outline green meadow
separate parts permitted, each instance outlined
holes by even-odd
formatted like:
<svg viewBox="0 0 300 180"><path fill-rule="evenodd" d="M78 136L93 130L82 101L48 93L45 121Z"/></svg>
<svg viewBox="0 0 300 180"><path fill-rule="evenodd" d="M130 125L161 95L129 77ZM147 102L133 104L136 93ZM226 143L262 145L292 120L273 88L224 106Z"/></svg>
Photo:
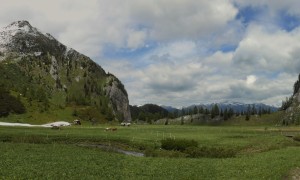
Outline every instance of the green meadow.
<svg viewBox="0 0 300 180"><path fill-rule="evenodd" d="M290 179L298 177L300 164L300 143L297 139L300 127L251 126L235 126L231 125L223 126L162 125L135 125L128 127L105 125L91 126L85 125L81 126L64 127L59 130L44 128L14 127L0 127L0 179ZM216 155L224 153L223 149L229 150L235 154L229 157L217 156L189 157L185 152L161 149L161 143L163 139L193 140L197 142L199 147L213 151L212 155ZM124 150L144 153L145 157L136 157L116 152L112 149L102 149L94 146L99 144ZM118 131L104 131L108 127L116 127Z"/></svg>

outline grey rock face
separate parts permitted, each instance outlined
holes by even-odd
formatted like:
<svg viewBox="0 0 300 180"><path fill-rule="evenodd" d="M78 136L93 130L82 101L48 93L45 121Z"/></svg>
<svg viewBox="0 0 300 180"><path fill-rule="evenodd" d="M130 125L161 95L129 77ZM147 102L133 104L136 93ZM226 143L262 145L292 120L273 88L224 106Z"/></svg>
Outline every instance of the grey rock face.
<svg viewBox="0 0 300 180"><path fill-rule="evenodd" d="M107 85L105 88L106 94L109 98L111 102L112 109L115 111L113 112L116 118L120 121L129 122L131 121L131 117L129 105L129 102L126 90L125 90L123 85L115 76L111 75L107 78L108 87Z"/></svg>

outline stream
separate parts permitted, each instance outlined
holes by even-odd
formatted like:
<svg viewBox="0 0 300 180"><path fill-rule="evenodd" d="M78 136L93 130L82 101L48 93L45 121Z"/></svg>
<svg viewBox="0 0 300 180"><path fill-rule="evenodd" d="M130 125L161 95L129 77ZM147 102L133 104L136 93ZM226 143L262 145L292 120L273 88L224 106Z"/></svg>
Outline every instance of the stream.
<svg viewBox="0 0 300 180"><path fill-rule="evenodd" d="M78 144L78 146L85 147L93 147L98 148L104 150L116 152L127 155L131 156L140 157L144 157L145 155L145 154L140 152L130 151L125 150L112 146L100 144Z"/></svg>

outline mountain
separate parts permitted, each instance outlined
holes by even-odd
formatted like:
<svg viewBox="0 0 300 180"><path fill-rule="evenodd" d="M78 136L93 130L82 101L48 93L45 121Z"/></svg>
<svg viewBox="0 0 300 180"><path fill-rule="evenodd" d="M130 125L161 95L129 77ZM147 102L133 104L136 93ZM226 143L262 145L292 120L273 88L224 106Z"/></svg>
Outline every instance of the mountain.
<svg viewBox="0 0 300 180"><path fill-rule="evenodd" d="M137 119L145 121L154 121L161 118L167 117L168 115L169 114L167 110L155 104L146 104L142 106L130 106L131 113L132 115L132 119L136 120Z"/></svg>
<svg viewBox="0 0 300 180"><path fill-rule="evenodd" d="M231 109L235 112L243 112L247 111L249 105L252 109L253 105L258 112L260 108L264 110L270 110L271 112L275 112L279 109L276 107L272 106L261 103L257 103L247 104L239 102L224 101L224 102L217 103L205 104L192 105L182 108L186 111L193 111L196 106L199 109L201 107L205 109L211 110L214 105L217 104L220 109L220 110ZM168 111L168 112L173 113L177 111L181 111L181 109L177 109L171 106L160 106L162 107Z"/></svg>
<svg viewBox="0 0 300 180"><path fill-rule="evenodd" d="M221 109L219 110L231 109L235 112L239 113L244 112L246 112L249 106L252 108L253 107L255 107L255 109L258 113L259 109L261 109L266 111L275 112L279 109L278 108L273 106L268 105L261 103L257 103L247 104L238 102L234 102L226 101L224 102L207 104L193 105L183 108L190 111L194 109L194 107L200 108L201 107L205 109L206 108L209 110L211 110L214 105L216 105Z"/></svg>
<svg viewBox="0 0 300 180"><path fill-rule="evenodd" d="M28 21L18 21L12 23L6 27L0 29L0 73L2 76L0 79L0 89L17 98L18 101L22 103L26 109L24 113L37 118L40 116L44 117L51 116L58 119L63 118L72 119L71 115L84 120L97 121L111 120L116 119L120 121L131 121L131 117L127 92L119 79L113 75L105 72L102 68L88 57L71 48L65 46L48 33L43 33L36 28L31 26ZM73 112L66 115L60 115L61 109L65 109L64 113L69 112ZM9 115L15 112L7 110ZM4 103L1 107L5 107Z"/></svg>
<svg viewBox="0 0 300 180"><path fill-rule="evenodd" d="M168 111L168 112L173 113L176 111L178 111L178 109L171 106L168 106L163 105L159 106L161 107Z"/></svg>

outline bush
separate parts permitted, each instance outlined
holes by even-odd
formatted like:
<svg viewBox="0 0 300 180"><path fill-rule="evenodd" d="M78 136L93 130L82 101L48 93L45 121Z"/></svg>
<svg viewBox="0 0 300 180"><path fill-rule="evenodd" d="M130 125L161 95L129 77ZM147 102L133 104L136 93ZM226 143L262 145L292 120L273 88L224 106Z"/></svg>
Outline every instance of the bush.
<svg viewBox="0 0 300 180"><path fill-rule="evenodd" d="M195 158L203 157L214 158L228 158L233 157L237 154L236 153L233 149L228 149L217 147L198 147L200 148L194 147L189 147L184 151L187 155L188 153L188 157Z"/></svg>
<svg viewBox="0 0 300 180"><path fill-rule="evenodd" d="M162 140L161 143L161 148L167 150L183 151L190 147L197 147L198 145L198 143L194 140L177 139L175 140L176 139L167 138L169 139Z"/></svg>
<svg viewBox="0 0 300 180"><path fill-rule="evenodd" d="M292 138L296 141L300 141L300 135L297 135Z"/></svg>
<svg viewBox="0 0 300 180"><path fill-rule="evenodd" d="M9 94L9 92L0 87L0 117L4 116L8 116L10 114L8 113L22 114L26 112L26 110L24 106L21 101L17 98Z"/></svg>

